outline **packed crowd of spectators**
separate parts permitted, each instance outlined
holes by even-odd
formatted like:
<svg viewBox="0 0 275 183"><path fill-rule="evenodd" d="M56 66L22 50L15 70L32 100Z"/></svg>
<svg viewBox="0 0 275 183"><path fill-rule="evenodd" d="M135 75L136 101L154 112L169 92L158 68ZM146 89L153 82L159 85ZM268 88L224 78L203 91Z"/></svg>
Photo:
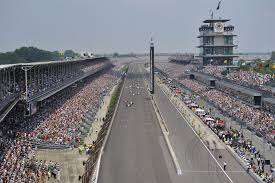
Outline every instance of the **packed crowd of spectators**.
<svg viewBox="0 0 275 183"><path fill-rule="evenodd" d="M256 130L263 135L268 134L275 128L275 123L274 116L267 112L254 108L246 103L232 96L225 92L219 91L215 89L211 89L207 86L194 80L186 79L178 79L177 82L187 88L201 96L203 98L212 103L222 112L236 120L247 125ZM218 67L213 67L214 68L212 71L212 67L206 67L207 68L203 71L209 74L220 73L223 71ZM165 71L168 75L169 78L173 72L168 72L171 70L167 69Z"/></svg>
<svg viewBox="0 0 275 183"><path fill-rule="evenodd" d="M37 71L30 72L32 73L31 80L29 80L28 85L28 97L32 97L34 96L42 93L57 86L63 85L76 79L84 75L84 74L97 69L98 68L102 67L105 63L106 62L98 61L93 61L95 62L79 63L77 64L72 67L66 66L64 66L64 69L59 69L58 71L57 67L52 67L57 70L54 70L48 73L46 72L40 77L34 76L34 72L39 72ZM48 70L48 68L43 68L43 66L42 67L41 65L42 69Z"/></svg>
<svg viewBox="0 0 275 183"><path fill-rule="evenodd" d="M275 90L274 92L271 87L266 86L265 84L270 81L272 77L271 76L270 74L264 74L264 75L257 73L253 71L235 71L230 73L224 77L238 84L246 86L254 87L254 88L262 90L274 95L275 94Z"/></svg>
<svg viewBox="0 0 275 183"><path fill-rule="evenodd" d="M172 79L176 79L184 74L185 72L192 71L196 70L196 66L192 64L186 64L188 65L180 64L179 64L167 62L168 63L155 63L155 67L156 67L165 73L167 73Z"/></svg>
<svg viewBox="0 0 275 183"><path fill-rule="evenodd" d="M199 118L219 137L222 141L233 148L233 149L240 157L245 164L247 169L247 171L251 171L259 176L264 182L271 183L275 180L275 170L272 163L267 165L261 151L254 146L253 145L251 140L244 137L241 130L238 130L231 127L227 129L224 123L223 119L217 118L211 115L211 111L206 111L203 113L196 113ZM194 95L184 93L184 91L181 91L181 99L192 111L196 111L196 109L200 109L200 107L195 101L196 96ZM212 97L217 97L216 95ZM172 89L173 92L173 86Z"/></svg>
<svg viewBox="0 0 275 183"><path fill-rule="evenodd" d="M93 105L93 110L98 110L103 95L106 94L108 89L110 85L114 80L113 76L109 74L105 74L97 78L93 79L93 81L87 84L79 91L75 94L69 98L61 98L46 105L41 115L37 115L30 119L32 121L39 121L40 125L33 131L29 133L22 134L24 139L26 138L35 142L43 143L56 144L66 145L79 140L78 134L78 130L82 121L83 116ZM49 113L47 112L54 106L61 106L57 109Z"/></svg>
<svg viewBox="0 0 275 183"><path fill-rule="evenodd" d="M8 76L5 81L3 77L1 77L1 70L0 71L0 111L8 104L16 98L20 96L22 85L24 83L17 82L19 81L14 80L14 78L9 80L8 78ZM8 83L8 79L9 81Z"/></svg>
<svg viewBox="0 0 275 183"><path fill-rule="evenodd" d="M61 70L61 66L57 67L55 66L51 67L49 64L45 65L37 66L29 70L28 71L28 97L31 98L36 96L45 92L61 85L64 85L80 77L89 72L97 69L101 67L106 64L105 60L99 60L91 62L83 63L79 63L72 66L66 65L65 64ZM24 71L20 67L20 70L16 70L10 69L12 71L6 70L0 70L0 104L0 111L6 107L10 103L15 99L20 97L21 95L26 96L25 87ZM15 78L13 72L16 71ZM5 77L1 77L1 76L5 75Z"/></svg>
<svg viewBox="0 0 275 183"><path fill-rule="evenodd" d="M8 93L4 95L3 96L0 100L0 111L3 109L16 98L19 97L20 93L19 92L17 93L9 93L11 92Z"/></svg>
<svg viewBox="0 0 275 183"><path fill-rule="evenodd" d="M112 87L116 82L118 76L117 66L113 69L96 76L92 76L81 81L76 84L65 89L55 95L48 98L40 104L40 108L37 113L29 117L24 116L24 109L22 105L16 105L3 121L0 124L0 183L15 182L43 182L44 179L51 176L58 178L60 178L60 170L59 166L56 162L50 161L51 162L37 160L35 156L35 149L39 144L54 145L73 145L79 141L79 131L84 114L92 110L96 113L101 104L104 95L108 95L108 93Z"/></svg>
<svg viewBox="0 0 275 183"><path fill-rule="evenodd" d="M265 133L270 131L271 129L275 129L275 124L274 117L270 114L260 110L252 107L246 104L241 101L234 98L229 95L226 95L225 93L215 90L210 90L202 93L201 96L205 98L209 101L214 103L214 105L218 107L222 112L226 113L230 116L236 118L242 122L244 122L248 125L254 127L261 132Z"/></svg>
<svg viewBox="0 0 275 183"><path fill-rule="evenodd" d="M226 77L226 78L234 81L239 82L243 85L250 85L257 86L261 86L270 80L271 76L268 74L262 75L258 73L251 71L236 71L229 73Z"/></svg>
<svg viewBox="0 0 275 183"><path fill-rule="evenodd" d="M275 125L274 116L268 113L252 107L243 102L237 98L235 98L223 92L213 89L211 89L205 85L193 80L187 79L180 79L175 82L182 86L194 92L215 106L223 113L242 123L249 125L259 131L270 140L275 140L274 137L267 135L270 131L275 129ZM225 126L219 123L220 119L215 119L208 111L202 115L198 115L206 125L217 134L218 137L233 148L238 155L243 159L247 166L247 170L255 173L265 182L275 182L275 170L272 164L267 166L264 161L264 159L259 150L253 145L251 141L243 136L242 132L231 128L226 130ZM227 79L241 85L259 87L263 90L266 89L264 84L271 79L271 75L261 75L245 71L235 71L228 75L227 74L225 69L221 67L211 66L210 67L206 67L200 72L223 79ZM200 106L196 103L195 96L185 94L182 99L190 109L199 108ZM165 73L170 77L173 71L166 69Z"/></svg>
<svg viewBox="0 0 275 183"><path fill-rule="evenodd" d="M225 69L226 68L212 65L210 66L206 66L201 70L200 71L209 75L214 76L219 78L223 78L224 76L223 74L222 76L222 72L226 71L225 70Z"/></svg>
<svg viewBox="0 0 275 183"><path fill-rule="evenodd" d="M30 183L45 182L46 178L53 176L59 179L60 175L60 171L59 166L56 162L51 161L49 162L36 159L34 151L29 143L27 143L21 140L14 140L14 144L9 144L10 145L7 151L4 156L1 160L0 167L0 183L19 182L28 182ZM3 144L7 146L8 144Z"/></svg>
<svg viewBox="0 0 275 183"><path fill-rule="evenodd" d="M20 106L16 106L7 117L5 120L0 123L0 183L17 182L29 182L33 183L38 182L42 182L47 177L52 176L56 177L59 172L58 164L55 162L40 161L36 159L35 155L34 150L31 144L18 138L18 132L22 130L22 131L33 130L37 124L27 123L23 118L23 110Z"/></svg>
<svg viewBox="0 0 275 183"><path fill-rule="evenodd" d="M208 88L207 86L194 81L189 79L181 79L183 80L179 80L179 83L183 84L185 87L189 88L193 91L197 93L200 93L209 89Z"/></svg>
<svg viewBox="0 0 275 183"><path fill-rule="evenodd" d="M229 130L222 136L227 138L223 139L230 145L234 148L234 150L242 159L245 163L247 167L247 172L251 171L258 175L263 181L269 183L273 183L275 180L275 171L274 166L271 161L270 164L267 164L263 155L261 151L254 146L251 140L247 139L244 138L242 132L235 130L231 129Z"/></svg>
<svg viewBox="0 0 275 183"><path fill-rule="evenodd" d="M221 79L226 79L238 84L245 86L252 87L252 88L267 92L268 94L275 95L275 89L271 87L266 85L272 78L273 77L269 74L261 74L254 71L245 71L239 70L231 71L228 75L225 71L225 67L215 66L206 66L201 70L199 71L213 76L214 76Z"/></svg>
<svg viewBox="0 0 275 183"><path fill-rule="evenodd" d="M185 87L190 89L202 97L211 102L224 113L242 122L245 122L247 126L248 125L252 126L261 132L265 133L271 131L269 130L275 129L275 122L274 117L270 114L250 106L240 100L236 99L233 97L223 92L214 89L210 89L206 86L196 81L187 79L182 79L184 80L179 80L179 83L183 84Z"/></svg>
<svg viewBox="0 0 275 183"><path fill-rule="evenodd" d="M85 73L89 72L90 71L97 70L95 69L99 68L104 65L104 62L98 62L98 63L88 66L83 67L85 66L80 67L80 70L84 72Z"/></svg>

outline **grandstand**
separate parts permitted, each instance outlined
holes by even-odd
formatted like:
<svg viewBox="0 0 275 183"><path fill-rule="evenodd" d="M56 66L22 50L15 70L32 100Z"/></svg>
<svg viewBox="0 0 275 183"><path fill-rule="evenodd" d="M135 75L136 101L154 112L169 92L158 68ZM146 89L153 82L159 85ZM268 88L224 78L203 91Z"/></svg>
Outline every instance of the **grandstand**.
<svg viewBox="0 0 275 183"><path fill-rule="evenodd" d="M195 60L194 55L195 54L175 54L171 56L167 59L171 62L172 62L180 64L188 64L193 61Z"/></svg>
<svg viewBox="0 0 275 183"><path fill-rule="evenodd" d="M70 149L80 145L88 134L92 126L92 122L96 120L96 114L104 102L103 97L109 95L111 90L116 84L118 80L123 74L120 70L123 63L114 61L112 62L107 58L102 57L90 59L69 61L48 62L2 66L0 70L1 76L1 104L0 141L0 181L9 182L15 180L21 182L38 182L46 178L48 166L52 167L49 173L53 176L60 175L60 170L64 171L64 165L60 166L60 162L48 160L38 160L35 155L35 148L50 149ZM32 169L35 165L36 169Z"/></svg>
<svg viewBox="0 0 275 183"><path fill-rule="evenodd" d="M267 95L256 89L250 88L245 85L242 85L238 83L226 78L226 74L225 76L220 73L224 71L223 67L222 69L215 66L211 66L202 72L201 70L192 70L185 69L190 67L189 65L185 66L177 64L173 65L163 64L156 65L167 77L173 77L174 84L175 83L179 86L187 89L199 95L212 104L218 106L219 110L220 110L232 117L238 121L243 123L244 122L252 128L252 126L258 130L260 135L264 133L269 133L270 130L274 128L274 98ZM178 76L181 70L186 73L184 78L176 77L171 76ZM237 115L240 118L236 118ZM257 122L258 126L255 126ZM254 120L257 118L259 120ZM270 141L273 143L273 140Z"/></svg>
<svg viewBox="0 0 275 183"><path fill-rule="evenodd" d="M37 109L37 102L40 102L76 82L111 66L111 65L108 59L104 57L98 57L100 58L78 60L66 61L53 61L49 62L29 63L23 64L5 65L0 67L0 106L1 116L0 120L3 120L6 115L17 102L21 101L25 103L26 107L25 115L31 115L35 113Z"/></svg>

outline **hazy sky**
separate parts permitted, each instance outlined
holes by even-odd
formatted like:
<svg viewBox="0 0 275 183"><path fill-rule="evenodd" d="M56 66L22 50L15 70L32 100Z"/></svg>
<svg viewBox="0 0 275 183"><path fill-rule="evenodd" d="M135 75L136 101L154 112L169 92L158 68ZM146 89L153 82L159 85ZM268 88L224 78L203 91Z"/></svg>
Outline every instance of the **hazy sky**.
<svg viewBox="0 0 275 183"><path fill-rule="evenodd" d="M36 46L43 49L54 50L58 50L73 49L79 51L92 51L96 53L129 52L148 52L149 38L153 36L156 43L156 52L199 52L195 47L198 43L197 35L199 34L198 29L204 19L210 17L209 9L215 9L219 0L0 0L0 52L9 51L22 46ZM231 24L235 25L235 30L238 35L238 51L245 52L263 52L275 50L275 0L222 0L220 12L215 14L216 17L220 16L231 19Z"/></svg>

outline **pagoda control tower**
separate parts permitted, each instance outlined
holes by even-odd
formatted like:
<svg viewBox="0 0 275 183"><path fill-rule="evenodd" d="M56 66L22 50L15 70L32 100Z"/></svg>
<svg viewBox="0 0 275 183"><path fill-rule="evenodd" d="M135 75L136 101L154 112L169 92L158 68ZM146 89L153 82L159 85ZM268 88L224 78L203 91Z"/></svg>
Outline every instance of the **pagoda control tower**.
<svg viewBox="0 0 275 183"><path fill-rule="evenodd" d="M234 33L234 26L230 25L226 25L226 22L231 21L228 19L215 19L211 18L204 21L202 22L204 23L199 29L200 34L198 37L200 40L200 44L198 47L200 50L199 57L202 57L203 63L203 65L211 64L214 65L232 65L233 59L235 57L239 57L236 55L234 55L233 50L234 47L237 47L233 40L236 35Z"/></svg>

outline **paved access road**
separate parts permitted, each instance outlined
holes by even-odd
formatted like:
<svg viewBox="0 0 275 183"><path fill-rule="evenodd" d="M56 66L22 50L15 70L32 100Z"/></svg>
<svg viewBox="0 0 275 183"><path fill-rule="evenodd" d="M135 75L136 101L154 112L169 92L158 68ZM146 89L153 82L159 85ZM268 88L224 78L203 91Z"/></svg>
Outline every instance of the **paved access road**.
<svg viewBox="0 0 275 183"><path fill-rule="evenodd" d="M231 179L235 182L255 182L225 150L218 150L211 151L216 158L221 154L225 158L217 160L221 163L225 160L228 165L227 176L194 133L167 98L157 86L155 90L155 97L160 110L164 118L169 130L169 137L183 173L182 175L177 175L174 167L155 114L152 107L146 87L143 82L143 78L145 71L142 64L130 64L129 71L122 95L107 144L103 155L99 172L99 183L194 183L229 183ZM131 107L126 107L125 99L126 100L135 102ZM138 91L141 95L136 95Z"/></svg>

